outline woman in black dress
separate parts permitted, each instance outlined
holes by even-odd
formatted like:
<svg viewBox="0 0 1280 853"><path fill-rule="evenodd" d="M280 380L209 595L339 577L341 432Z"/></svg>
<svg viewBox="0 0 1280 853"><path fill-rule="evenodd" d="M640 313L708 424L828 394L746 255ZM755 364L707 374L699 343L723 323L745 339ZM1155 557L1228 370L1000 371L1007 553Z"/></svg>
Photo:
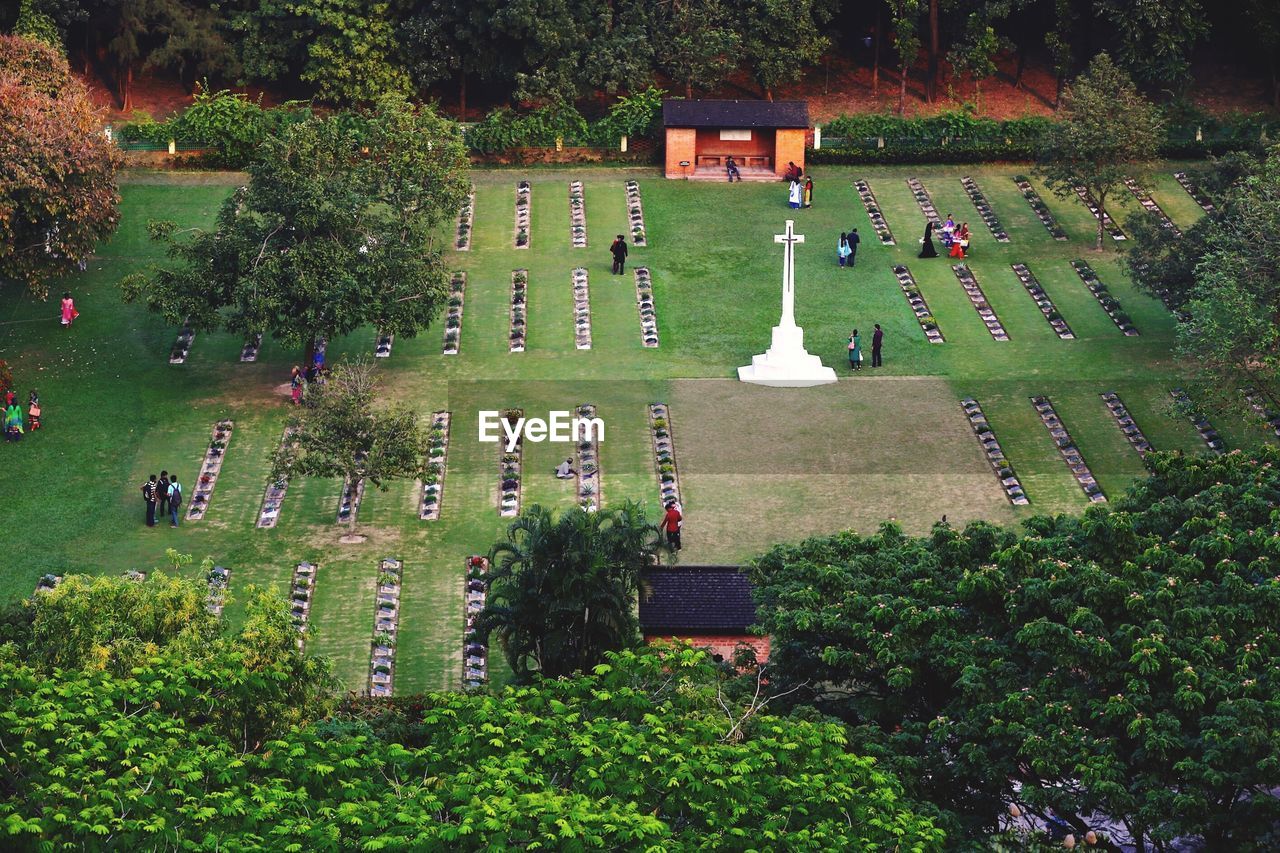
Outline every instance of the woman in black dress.
<svg viewBox="0 0 1280 853"><path fill-rule="evenodd" d="M919 258L934 258L938 256L932 240L933 222L928 220L922 240L922 247Z"/></svg>

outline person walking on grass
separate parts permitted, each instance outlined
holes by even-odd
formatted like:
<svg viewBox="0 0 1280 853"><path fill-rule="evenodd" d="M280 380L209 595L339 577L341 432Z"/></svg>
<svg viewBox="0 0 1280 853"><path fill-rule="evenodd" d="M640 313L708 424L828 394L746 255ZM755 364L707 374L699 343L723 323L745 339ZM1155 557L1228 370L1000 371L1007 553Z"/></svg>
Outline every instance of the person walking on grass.
<svg viewBox="0 0 1280 853"><path fill-rule="evenodd" d="M848 234L848 240L850 252L846 265L852 268L856 261L856 256L860 242L860 237L858 234L857 228L853 228Z"/></svg>
<svg viewBox="0 0 1280 853"><path fill-rule="evenodd" d="M804 184L803 195L803 207L808 208L812 208L813 194L813 181L811 176L806 176Z"/></svg>
<svg viewBox="0 0 1280 853"><path fill-rule="evenodd" d="M666 505L666 512L662 521L661 526L665 533L668 545L674 550L681 550L681 531L683 518L674 501L669 501Z"/></svg>
<svg viewBox="0 0 1280 853"><path fill-rule="evenodd" d="M154 527L155 523L157 502L157 476L153 473L141 488L142 493L146 507L146 514L145 519L147 527Z"/></svg>
<svg viewBox="0 0 1280 853"><path fill-rule="evenodd" d="M851 252L847 234L843 231L838 239L837 252L838 267L843 268L847 265L847 260Z"/></svg>
<svg viewBox="0 0 1280 853"><path fill-rule="evenodd" d="M874 327L872 342L872 362L871 367L876 368L882 366L881 352L883 336L883 332L878 322Z"/></svg>
<svg viewBox="0 0 1280 853"><path fill-rule="evenodd" d="M179 512L182 502L182 491L176 474L170 476L170 481L168 489L168 499L171 522L171 527L176 529L179 525Z"/></svg>
<svg viewBox="0 0 1280 853"><path fill-rule="evenodd" d="M611 245L610 250L612 257L612 274L623 275L625 262L628 255L628 247L625 239L623 235L619 234Z"/></svg>
<svg viewBox="0 0 1280 853"><path fill-rule="evenodd" d="M66 328L70 327L79 314L75 307L74 302L69 291L65 291L61 303L61 325Z"/></svg>
<svg viewBox="0 0 1280 853"><path fill-rule="evenodd" d="M860 371L861 367L862 357L860 345L860 336L858 330L854 329L849 339L848 348L848 357L851 370Z"/></svg>

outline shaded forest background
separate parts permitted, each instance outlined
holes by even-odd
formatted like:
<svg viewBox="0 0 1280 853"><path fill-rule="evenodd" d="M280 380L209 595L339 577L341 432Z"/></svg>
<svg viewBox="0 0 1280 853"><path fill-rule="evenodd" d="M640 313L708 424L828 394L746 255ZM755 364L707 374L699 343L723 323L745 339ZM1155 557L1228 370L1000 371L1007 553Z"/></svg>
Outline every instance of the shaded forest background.
<svg viewBox="0 0 1280 853"><path fill-rule="evenodd" d="M60 44L113 118L129 118L136 109L161 117L187 105L196 86L229 87L263 96L264 105L297 98L340 105L365 103L387 90L438 101L444 113L472 121L497 106L525 107L560 101L575 103L588 116L605 111L614 98L655 83L680 96L805 98L819 123L839 113L899 110L907 114L927 114L965 104L992 117L1053 113L1061 82L1074 76L1098 50L1108 50L1156 99L1193 104L1215 113L1280 107L1280 3L1257 0L1220 4L1166 0L886 0L480 0L462 5L446 0L228 0L24 0L0 10L0 29L35 34Z"/></svg>

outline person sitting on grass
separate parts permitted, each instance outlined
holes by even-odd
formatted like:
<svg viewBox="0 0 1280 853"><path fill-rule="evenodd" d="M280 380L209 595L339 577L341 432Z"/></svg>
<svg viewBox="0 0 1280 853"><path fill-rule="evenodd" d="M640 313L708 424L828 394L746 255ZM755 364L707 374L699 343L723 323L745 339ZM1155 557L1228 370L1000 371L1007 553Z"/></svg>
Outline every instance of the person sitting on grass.
<svg viewBox="0 0 1280 853"><path fill-rule="evenodd" d="M554 472L557 479L571 479L576 476L576 472L572 467L572 459L567 459L557 467Z"/></svg>
<svg viewBox="0 0 1280 853"><path fill-rule="evenodd" d="M783 181L788 182L798 182L802 175L802 170L793 161L789 161L788 166L783 177Z"/></svg>
<svg viewBox="0 0 1280 853"><path fill-rule="evenodd" d="M727 157L726 169L729 182L733 182L736 177L739 182L742 180L740 175L739 168L731 155Z"/></svg>
<svg viewBox="0 0 1280 853"><path fill-rule="evenodd" d="M6 441L13 442L21 441L24 432L21 411L16 404L10 404L6 410L4 421L5 435Z"/></svg>

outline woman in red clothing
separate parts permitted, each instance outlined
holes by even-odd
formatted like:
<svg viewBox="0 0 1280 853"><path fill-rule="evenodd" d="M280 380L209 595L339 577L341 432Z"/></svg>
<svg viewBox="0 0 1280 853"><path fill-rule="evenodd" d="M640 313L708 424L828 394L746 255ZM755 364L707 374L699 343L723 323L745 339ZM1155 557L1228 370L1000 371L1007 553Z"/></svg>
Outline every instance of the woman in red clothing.
<svg viewBox="0 0 1280 853"><path fill-rule="evenodd" d="M75 318L80 314L76 309L72 298L70 292L65 292L61 302L61 324L65 327L70 327Z"/></svg>
<svg viewBox="0 0 1280 853"><path fill-rule="evenodd" d="M967 223L963 223L958 231L956 232L950 255L953 258L964 259L969 242L970 234Z"/></svg>

